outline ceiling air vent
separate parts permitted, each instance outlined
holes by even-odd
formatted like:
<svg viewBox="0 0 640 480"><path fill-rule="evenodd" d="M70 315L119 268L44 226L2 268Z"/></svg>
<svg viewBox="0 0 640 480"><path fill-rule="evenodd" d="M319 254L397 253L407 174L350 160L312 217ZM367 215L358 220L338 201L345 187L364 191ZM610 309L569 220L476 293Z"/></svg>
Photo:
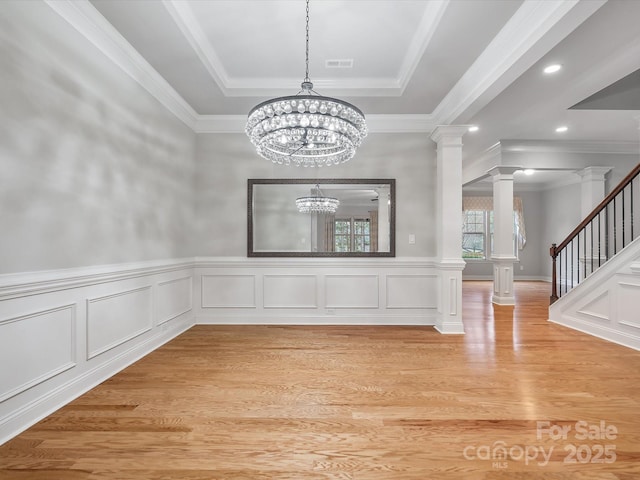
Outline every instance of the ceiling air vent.
<svg viewBox="0 0 640 480"><path fill-rule="evenodd" d="M353 59L332 59L330 60L326 60L325 63L325 67L328 68L333 68L348 69L353 68Z"/></svg>

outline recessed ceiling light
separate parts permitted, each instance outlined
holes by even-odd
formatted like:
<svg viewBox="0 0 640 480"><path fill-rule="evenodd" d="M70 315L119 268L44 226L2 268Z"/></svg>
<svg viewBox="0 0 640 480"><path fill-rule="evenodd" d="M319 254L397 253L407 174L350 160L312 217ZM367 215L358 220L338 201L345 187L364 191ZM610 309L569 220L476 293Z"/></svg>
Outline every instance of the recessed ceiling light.
<svg viewBox="0 0 640 480"><path fill-rule="evenodd" d="M468 128L469 133L470 132L477 132L479 129L479 127L475 125L473 125Z"/></svg>
<svg viewBox="0 0 640 480"><path fill-rule="evenodd" d="M557 71L561 70L562 66L561 64L551 64L546 67L543 70L545 74L549 74L559 72Z"/></svg>
<svg viewBox="0 0 640 480"><path fill-rule="evenodd" d="M525 169L523 172L524 174L529 176L534 174L535 172L535 170L533 169Z"/></svg>
<svg viewBox="0 0 640 480"><path fill-rule="evenodd" d="M557 133L563 133L568 131L568 127L566 126L560 126L555 129L556 134Z"/></svg>

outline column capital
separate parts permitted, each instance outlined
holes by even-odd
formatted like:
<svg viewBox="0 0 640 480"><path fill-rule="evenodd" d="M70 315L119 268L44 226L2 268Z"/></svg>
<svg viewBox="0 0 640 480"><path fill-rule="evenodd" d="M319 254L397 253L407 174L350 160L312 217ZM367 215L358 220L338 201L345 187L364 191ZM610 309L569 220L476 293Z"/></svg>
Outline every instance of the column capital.
<svg viewBox="0 0 640 480"><path fill-rule="evenodd" d="M487 171L490 176L494 177L494 182L497 176L510 176L512 177L515 172L524 168L521 166L503 166L495 166Z"/></svg>
<svg viewBox="0 0 640 480"><path fill-rule="evenodd" d="M590 166L576 172L584 180L590 180L603 181L605 176L608 172L612 170L612 167L594 166Z"/></svg>
<svg viewBox="0 0 640 480"><path fill-rule="evenodd" d="M447 138L456 138L461 139L464 134L468 131L469 125L438 125L433 131L430 138L438 144L442 139Z"/></svg>

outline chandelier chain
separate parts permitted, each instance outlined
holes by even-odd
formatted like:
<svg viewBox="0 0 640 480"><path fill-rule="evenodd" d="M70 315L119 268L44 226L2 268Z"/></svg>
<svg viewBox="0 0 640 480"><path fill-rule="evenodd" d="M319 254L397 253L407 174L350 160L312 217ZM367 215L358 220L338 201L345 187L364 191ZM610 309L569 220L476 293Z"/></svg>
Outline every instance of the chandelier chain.
<svg viewBox="0 0 640 480"><path fill-rule="evenodd" d="M273 98L257 105L249 113L245 130L259 155L278 164L312 167L327 166L346 162L353 157L362 140L368 134L364 115L358 108L347 102L334 98L322 96L315 92L309 77L310 0L306 0L306 18L305 77L300 90L296 95Z"/></svg>
<svg viewBox="0 0 640 480"><path fill-rule="evenodd" d="M304 82L310 82L309 73L309 0L307 0L306 3L306 72Z"/></svg>

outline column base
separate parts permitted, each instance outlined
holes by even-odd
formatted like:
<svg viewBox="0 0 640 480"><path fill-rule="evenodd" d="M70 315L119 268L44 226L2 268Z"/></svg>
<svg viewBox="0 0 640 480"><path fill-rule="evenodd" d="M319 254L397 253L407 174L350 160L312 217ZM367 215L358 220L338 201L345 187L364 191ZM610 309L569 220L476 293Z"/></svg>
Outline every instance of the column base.
<svg viewBox="0 0 640 480"><path fill-rule="evenodd" d="M444 334L465 334L464 327L461 321L459 322L447 322L445 323L438 319L434 327L439 333Z"/></svg>
<svg viewBox="0 0 640 480"><path fill-rule="evenodd" d="M515 305L515 298L513 288L513 265L516 258L496 258L492 258L494 265L494 289L492 297L492 303L499 305L511 306Z"/></svg>
<svg viewBox="0 0 640 480"><path fill-rule="evenodd" d="M492 297L492 303L496 305L505 306L515 306L515 298L513 297L501 297L494 294Z"/></svg>
<svg viewBox="0 0 640 480"><path fill-rule="evenodd" d="M445 259L440 261L439 268L439 282L438 315L435 324L435 329L442 334L464 334L464 326L462 320L462 273L465 263L462 259Z"/></svg>

